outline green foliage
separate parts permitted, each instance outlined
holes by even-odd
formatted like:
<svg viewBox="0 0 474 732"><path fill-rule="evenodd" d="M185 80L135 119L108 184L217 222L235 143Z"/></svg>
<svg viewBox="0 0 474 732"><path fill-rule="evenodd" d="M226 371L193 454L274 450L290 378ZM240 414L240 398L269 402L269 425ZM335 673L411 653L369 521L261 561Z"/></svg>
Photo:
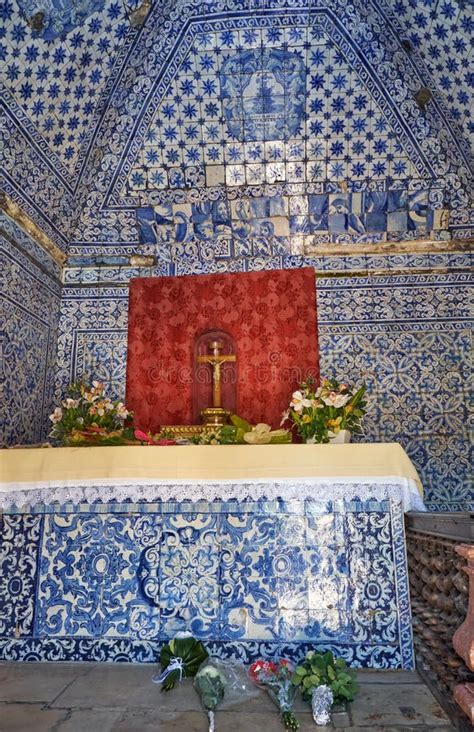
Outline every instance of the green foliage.
<svg viewBox="0 0 474 732"><path fill-rule="evenodd" d="M169 665L173 658L180 658L183 663L183 677L194 677L196 674L200 665L208 658L208 653L201 642L190 636L182 638L175 638L163 647L160 656L160 662L164 671ZM171 671L162 685L162 691L168 691L173 688L176 682L180 677L180 671L176 669Z"/></svg>
<svg viewBox="0 0 474 732"><path fill-rule="evenodd" d="M342 658L335 658L331 652L321 653L310 651L303 662L296 667L292 679L292 683L301 689L303 699L310 702L313 689L323 684L329 686L333 692L335 705L353 700L358 688L353 672Z"/></svg>

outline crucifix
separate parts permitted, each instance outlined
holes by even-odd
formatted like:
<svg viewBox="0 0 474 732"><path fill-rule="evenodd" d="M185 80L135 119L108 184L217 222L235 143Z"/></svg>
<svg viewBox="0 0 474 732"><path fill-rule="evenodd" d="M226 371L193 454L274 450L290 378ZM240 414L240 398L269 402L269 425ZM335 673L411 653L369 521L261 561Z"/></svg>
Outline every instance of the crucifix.
<svg viewBox="0 0 474 732"><path fill-rule="evenodd" d="M215 339L209 343L210 354L202 355L197 357L197 363L207 363L212 366L213 392L213 406L209 408L202 410L201 414L206 424L211 424L218 426L225 423L230 413L221 407L221 367L226 362L236 362L236 354L229 354L225 355L220 353L223 348L223 343Z"/></svg>

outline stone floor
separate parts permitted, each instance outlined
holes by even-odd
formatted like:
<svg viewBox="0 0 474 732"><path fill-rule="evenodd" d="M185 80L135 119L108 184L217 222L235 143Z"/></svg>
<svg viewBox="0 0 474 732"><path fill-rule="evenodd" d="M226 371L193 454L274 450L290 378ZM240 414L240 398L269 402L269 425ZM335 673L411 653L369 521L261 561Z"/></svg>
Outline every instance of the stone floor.
<svg viewBox="0 0 474 732"><path fill-rule="evenodd" d="M158 668L150 665L0 663L0 732L187 732L207 732L207 717L200 709L200 702L188 679L171 692L163 693L150 680ZM315 727L307 706L299 698L294 706L300 721L300 732L343 728L355 732L389 732L399 730L422 732L446 732L454 730L445 714L416 673L399 671L389 672L358 672L360 690L357 698L350 708L349 713L342 711L334 715L332 727ZM266 694L252 688L252 695L240 700L228 699L216 714L216 732L282 732L283 728L271 700Z"/></svg>

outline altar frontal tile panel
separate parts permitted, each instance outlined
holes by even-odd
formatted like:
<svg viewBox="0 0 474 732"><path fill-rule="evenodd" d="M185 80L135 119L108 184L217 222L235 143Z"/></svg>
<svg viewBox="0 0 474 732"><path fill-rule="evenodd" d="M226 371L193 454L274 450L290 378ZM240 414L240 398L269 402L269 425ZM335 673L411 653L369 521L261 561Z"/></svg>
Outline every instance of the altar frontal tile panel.
<svg viewBox="0 0 474 732"><path fill-rule="evenodd" d="M310 648L331 649L355 666L380 668L413 667L413 660L403 521L400 505L391 501L277 501L248 502L242 510L238 502L163 503L153 504L154 513L101 513L87 505L73 513L53 513L5 516L0 549L4 579L0 583L0 607L8 608L4 618L0 612L0 659L63 660L156 661L161 644L180 631L190 631L220 657L250 660L261 654L284 653L297 661ZM19 567L25 576L18 580Z"/></svg>
<svg viewBox="0 0 474 732"><path fill-rule="evenodd" d="M151 514L144 516L78 514L74 515L46 515L41 554L40 574L38 584L35 635L42 636L119 637L124 635L133 638L153 637L159 630L159 609L142 601L137 572L143 548L160 539L160 518Z"/></svg>

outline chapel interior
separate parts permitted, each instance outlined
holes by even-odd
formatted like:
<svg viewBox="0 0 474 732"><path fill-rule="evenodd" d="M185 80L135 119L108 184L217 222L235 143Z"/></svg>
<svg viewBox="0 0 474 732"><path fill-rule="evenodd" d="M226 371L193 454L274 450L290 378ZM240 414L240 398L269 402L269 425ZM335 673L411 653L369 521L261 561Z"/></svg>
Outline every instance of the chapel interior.
<svg viewBox="0 0 474 732"><path fill-rule="evenodd" d="M212 656L249 664L264 654L296 663L311 649L330 650L362 674L360 697L323 729L469 730L474 723L474 499L472 477L472 321L474 6L469 0L0 0L0 481L0 688L0 730L146 730L152 718L79 716L77 697L69 697L67 718L54 707L62 674L131 664L146 687L164 644L183 631L201 639ZM295 426L309 404L300 388L309 379L315 390L326 382L365 388L360 430L333 445ZM86 399L101 388L133 426L130 440L84 443L58 439L71 384L82 384ZM382 717L365 674L400 674L416 701L397 702L398 717ZM195 705L165 712L160 730L201 729ZM249 709L247 720L227 724L241 730L274 729ZM45 668L47 695L22 690L21 672L34 685ZM440 712L437 718L421 711L424 692ZM300 730L310 729L308 706ZM371 707L360 719L357 702Z"/></svg>

